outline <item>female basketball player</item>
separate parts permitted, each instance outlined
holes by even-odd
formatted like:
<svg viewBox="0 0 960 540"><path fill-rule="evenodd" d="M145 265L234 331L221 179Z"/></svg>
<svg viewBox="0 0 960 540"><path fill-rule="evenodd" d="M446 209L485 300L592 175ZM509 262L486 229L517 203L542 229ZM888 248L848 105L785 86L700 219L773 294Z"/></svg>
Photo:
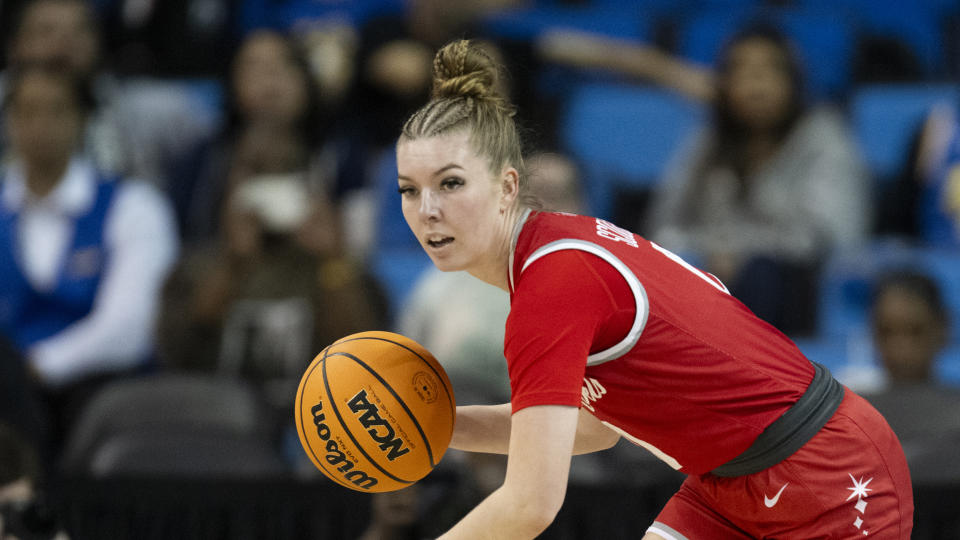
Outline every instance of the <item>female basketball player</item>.
<svg viewBox="0 0 960 540"><path fill-rule="evenodd" d="M498 67L466 40L447 44L435 57L433 98L405 123L397 147L399 189L406 221L438 269L461 270L511 293L511 308L504 340L513 396L509 405L459 407L452 448L509 454L505 482L442 538L534 538L550 524L563 502L571 454L606 449L623 437L650 450L668 464L690 476L643 536L651 539L776 537L785 538L909 538L913 509L909 475L902 449L884 420L866 402L837 383L824 368L810 364L788 338L750 313L716 280L661 247L605 221L583 216L533 211L527 200L520 147L511 104L494 91Z"/></svg>

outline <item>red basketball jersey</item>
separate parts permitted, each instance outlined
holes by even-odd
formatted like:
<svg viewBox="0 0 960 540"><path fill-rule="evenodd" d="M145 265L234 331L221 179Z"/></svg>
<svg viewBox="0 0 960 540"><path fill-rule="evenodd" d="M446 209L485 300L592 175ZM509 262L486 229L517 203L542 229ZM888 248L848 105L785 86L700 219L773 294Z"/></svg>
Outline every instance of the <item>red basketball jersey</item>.
<svg viewBox="0 0 960 540"><path fill-rule="evenodd" d="M695 474L706 473L745 451L759 434L801 397L813 377L814 368L789 339L733 298L716 278L697 269L664 248L601 219L560 213L526 212L514 233L510 264L511 310L506 329L505 350L511 380L513 409L546 404L582 406L632 442L644 446L676 469Z"/></svg>

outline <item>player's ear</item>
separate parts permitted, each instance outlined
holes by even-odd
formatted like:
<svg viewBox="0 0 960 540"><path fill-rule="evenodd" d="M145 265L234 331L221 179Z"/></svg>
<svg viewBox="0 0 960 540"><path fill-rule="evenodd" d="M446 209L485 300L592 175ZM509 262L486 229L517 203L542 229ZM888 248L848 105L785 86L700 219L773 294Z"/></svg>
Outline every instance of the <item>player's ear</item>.
<svg viewBox="0 0 960 540"><path fill-rule="evenodd" d="M500 175L501 203L501 209L509 208L513 205L519 194L519 173L514 167L506 167Z"/></svg>

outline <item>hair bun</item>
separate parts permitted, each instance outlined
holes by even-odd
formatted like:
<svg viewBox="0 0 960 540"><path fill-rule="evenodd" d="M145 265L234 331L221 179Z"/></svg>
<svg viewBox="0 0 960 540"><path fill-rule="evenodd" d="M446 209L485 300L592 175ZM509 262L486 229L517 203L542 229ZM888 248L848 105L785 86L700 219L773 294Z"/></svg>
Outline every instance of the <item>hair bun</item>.
<svg viewBox="0 0 960 540"><path fill-rule="evenodd" d="M469 40L458 40L447 44L438 51L434 59L432 98L448 98L469 97L479 99L488 99L503 100L504 96L499 95L497 82L499 74L498 66L490 56L479 46Z"/></svg>

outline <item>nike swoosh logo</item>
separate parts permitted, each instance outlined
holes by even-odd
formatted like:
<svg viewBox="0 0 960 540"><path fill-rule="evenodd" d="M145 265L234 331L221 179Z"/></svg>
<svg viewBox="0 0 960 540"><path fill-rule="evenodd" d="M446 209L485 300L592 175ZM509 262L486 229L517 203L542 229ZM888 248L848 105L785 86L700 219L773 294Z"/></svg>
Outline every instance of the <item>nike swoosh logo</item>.
<svg viewBox="0 0 960 540"><path fill-rule="evenodd" d="M764 503L767 508L772 508L777 504L782 493L789 483L784 484L773 498L770 498L764 495Z"/></svg>

